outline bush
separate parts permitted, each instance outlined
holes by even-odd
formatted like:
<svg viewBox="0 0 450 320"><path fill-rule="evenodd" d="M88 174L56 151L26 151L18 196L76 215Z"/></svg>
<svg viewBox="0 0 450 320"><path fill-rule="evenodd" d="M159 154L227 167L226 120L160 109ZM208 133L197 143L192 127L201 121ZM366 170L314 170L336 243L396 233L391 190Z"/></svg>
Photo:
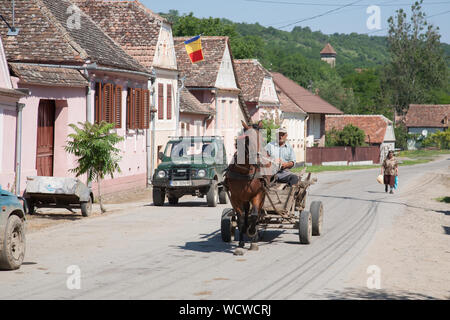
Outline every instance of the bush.
<svg viewBox="0 0 450 320"><path fill-rule="evenodd" d="M445 130L447 131L438 131L431 135L423 139L422 144L423 147L436 147L440 149L450 149L450 129Z"/></svg>
<svg viewBox="0 0 450 320"><path fill-rule="evenodd" d="M355 147L366 146L365 139L365 132L361 129L350 124L343 128L343 130L339 131L334 128L330 131L326 133L326 147L339 146L346 146Z"/></svg>
<svg viewBox="0 0 450 320"><path fill-rule="evenodd" d="M399 148L403 150L407 150L407 144L408 138L410 138L408 134L407 129L404 124L401 124L394 128L395 132L396 143L395 141L396 148Z"/></svg>

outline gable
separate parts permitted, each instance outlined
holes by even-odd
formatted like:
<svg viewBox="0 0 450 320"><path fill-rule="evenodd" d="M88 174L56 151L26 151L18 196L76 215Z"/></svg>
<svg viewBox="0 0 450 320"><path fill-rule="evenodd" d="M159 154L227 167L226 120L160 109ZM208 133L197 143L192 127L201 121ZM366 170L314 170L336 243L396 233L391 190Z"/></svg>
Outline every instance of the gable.
<svg viewBox="0 0 450 320"><path fill-rule="evenodd" d="M228 45L226 45L221 62L215 85L215 87L225 89L238 89L236 81L231 57Z"/></svg>
<svg viewBox="0 0 450 320"><path fill-rule="evenodd" d="M176 57L173 39L171 26L167 23L163 23L161 27L158 42L156 47L156 51L153 64L155 67L159 67L167 69L176 70L177 68Z"/></svg>
<svg viewBox="0 0 450 320"><path fill-rule="evenodd" d="M3 48L3 44L1 38L0 39L0 88L3 88L12 89L12 85L9 71L6 59L5 53Z"/></svg>
<svg viewBox="0 0 450 320"><path fill-rule="evenodd" d="M279 104L279 100L277 95L276 92L274 83L271 77L265 77L262 84L259 100L260 104L265 104L263 103L272 104Z"/></svg>

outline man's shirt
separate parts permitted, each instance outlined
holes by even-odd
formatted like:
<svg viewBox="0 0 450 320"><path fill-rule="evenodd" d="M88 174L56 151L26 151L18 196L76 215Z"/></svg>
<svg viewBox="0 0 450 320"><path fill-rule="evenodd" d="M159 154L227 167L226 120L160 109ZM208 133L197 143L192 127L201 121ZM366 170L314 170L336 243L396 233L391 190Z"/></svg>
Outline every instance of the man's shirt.
<svg viewBox="0 0 450 320"><path fill-rule="evenodd" d="M268 153L271 158L276 159L280 159L284 162L291 162L296 163L296 159L294 151L292 147L286 142L284 145L280 146L278 142L279 141L275 142L270 142L270 143L266 145L265 149Z"/></svg>

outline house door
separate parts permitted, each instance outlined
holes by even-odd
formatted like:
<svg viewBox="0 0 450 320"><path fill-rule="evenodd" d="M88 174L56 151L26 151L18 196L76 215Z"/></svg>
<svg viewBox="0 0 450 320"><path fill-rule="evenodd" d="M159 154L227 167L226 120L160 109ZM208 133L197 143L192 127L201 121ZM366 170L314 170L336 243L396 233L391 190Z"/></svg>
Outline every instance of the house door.
<svg viewBox="0 0 450 320"><path fill-rule="evenodd" d="M54 141L55 110L55 100L40 100L38 112L37 142L36 168L38 176L53 176Z"/></svg>

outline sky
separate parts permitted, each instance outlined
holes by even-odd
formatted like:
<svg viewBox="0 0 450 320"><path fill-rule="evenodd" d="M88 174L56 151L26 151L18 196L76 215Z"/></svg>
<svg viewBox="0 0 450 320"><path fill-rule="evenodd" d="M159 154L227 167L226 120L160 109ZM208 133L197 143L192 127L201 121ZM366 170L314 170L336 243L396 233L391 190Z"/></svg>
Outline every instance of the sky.
<svg viewBox="0 0 450 320"><path fill-rule="evenodd" d="M296 26L309 27L314 31L321 31L326 34L341 33L349 34L353 32L360 33L367 33L371 35L387 35L387 19L394 14L397 9L402 8L410 14L410 8L414 1L408 0L318 0L223 0L158 0L140 0L154 12L167 12L171 9L179 10L180 14L193 12L196 17L205 17L226 18L234 22L259 23L264 26L272 26L279 29L289 31ZM441 41L450 44L450 0L424 0L423 7L429 21L440 28ZM373 11L367 13L368 8L372 6L378 6L379 10L380 22L379 27L376 20L369 18L378 16ZM382 29L369 29L367 25L368 19L373 27L378 27Z"/></svg>

